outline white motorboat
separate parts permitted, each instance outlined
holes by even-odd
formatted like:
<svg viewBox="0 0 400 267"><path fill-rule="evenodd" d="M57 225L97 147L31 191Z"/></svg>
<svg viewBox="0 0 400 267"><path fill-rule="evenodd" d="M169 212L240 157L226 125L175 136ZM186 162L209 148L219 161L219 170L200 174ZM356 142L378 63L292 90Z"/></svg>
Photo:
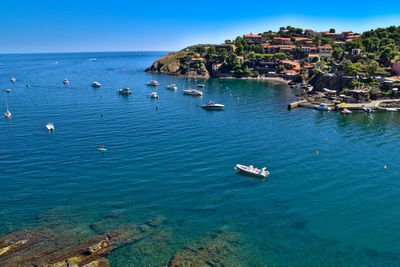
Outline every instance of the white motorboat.
<svg viewBox="0 0 400 267"><path fill-rule="evenodd" d="M69 84L69 80L65 79L64 78L63 82L65 85Z"/></svg>
<svg viewBox="0 0 400 267"><path fill-rule="evenodd" d="M150 86L159 86L160 84L155 80L149 80L151 81L147 82L147 85Z"/></svg>
<svg viewBox="0 0 400 267"><path fill-rule="evenodd" d="M170 84L165 87L169 90L176 90L179 88L175 85L177 84Z"/></svg>
<svg viewBox="0 0 400 267"><path fill-rule="evenodd" d="M4 115L5 115L6 118L9 119L11 118L11 113L7 108L7 110Z"/></svg>
<svg viewBox="0 0 400 267"><path fill-rule="evenodd" d="M234 169L240 172L255 176L260 177L266 178L269 174L265 167L261 169L255 168L252 165L248 166L242 165L237 163Z"/></svg>
<svg viewBox="0 0 400 267"><path fill-rule="evenodd" d="M12 81L10 82L16 82L16 78L12 75L10 80Z"/></svg>
<svg viewBox="0 0 400 267"><path fill-rule="evenodd" d="M368 113L372 113L374 110L371 108L367 107L363 107L363 110Z"/></svg>
<svg viewBox="0 0 400 267"><path fill-rule="evenodd" d="M327 104L323 103L322 102L319 106L315 106L315 109L323 111L329 111L332 109L328 107Z"/></svg>
<svg viewBox="0 0 400 267"><path fill-rule="evenodd" d="M45 125L47 126L46 127L49 132L51 132L55 130L55 128L53 124L54 123L49 123Z"/></svg>
<svg viewBox="0 0 400 267"><path fill-rule="evenodd" d="M123 88L118 90L118 94L125 95L130 95L132 93L130 89L127 87Z"/></svg>
<svg viewBox="0 0 400 267"><path fill-rule="evenodd" d="M340 112L343 114L351 114L352 112L352 111L346 108L345 108Z"/></svg>
<svg viewBox="0 0 400 267"><path fill-rule="evenodd" d="M386 108L386 111L392 112L396 112L399 110L396 108Z"/></svg>
<svg viewBox="0 0 400 267"><path fill-rule="evenodd" d="M150 95L150 98L155 98L153 99L158 98L159 98L158 94L156 92L152 92Z"/></svg>
<svg viewBox="0 0 400 267"><path fill-rule="evenodd" d="M203 92L199 90L193 89L185 89L187 90L183 90L183 94L185 95L198 96L202 96L203 94Z"/></svg>
<svg viewBox="0 0 400 267"><path fill-rule="evenodd" d="M94 81L91 86L91 87L96 88L100 88L101 84L95 81Z"/></svg>
<svg viewBox="0 0 400 267"><path fill-rule="evenodd" d="M11 92L11 89L6 89L6 92L9 93Z"/></svg>
<svg viewBox="0 0 400 267"><path fill-rule="evenodd" d="M205 86L205 84L196 84L196 87L200 87L204 88Z"/></svg>
<svg viewBox="0 0 400 267"><path fill-rule="evenodd" d="M201 107L205 109L218 110L222 110L225 106L223 104L219 104L212 101L209 101L208 103L201 106Z"/></svg>

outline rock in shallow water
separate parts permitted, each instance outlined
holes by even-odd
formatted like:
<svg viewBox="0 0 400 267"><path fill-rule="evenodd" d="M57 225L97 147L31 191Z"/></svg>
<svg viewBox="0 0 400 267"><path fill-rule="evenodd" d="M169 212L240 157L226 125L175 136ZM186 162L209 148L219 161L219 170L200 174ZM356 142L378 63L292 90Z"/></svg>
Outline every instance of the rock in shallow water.
<svg viewBox="0 0 400 267"><path fill-rule="evenodd" d="M148 226L148 222L144 223L134 224L119 226L109 230L104 234L91 237L80 234L76 234L76 229L71 225L49 225L40 227L24 232L16 234L11 234L0 238L0 266L66 266L66 260L67 258L71 266L104 267L110 265L104 257L108 255L112 250L122 246L142 240L152 234L163 221L157 217L149 221L152 226Z"/></svg>
<svg viewBox="0 0 400 267"><path fill-rule="evenodd" d="M239 263L232 262L230 258L235 252L233 243L236 243L237 235L234 233L219 231L218 233L207 234L204 237L197 241L184 247L181 251L174 255L168 266L170 267L193 266L238 266Z"/></svg>

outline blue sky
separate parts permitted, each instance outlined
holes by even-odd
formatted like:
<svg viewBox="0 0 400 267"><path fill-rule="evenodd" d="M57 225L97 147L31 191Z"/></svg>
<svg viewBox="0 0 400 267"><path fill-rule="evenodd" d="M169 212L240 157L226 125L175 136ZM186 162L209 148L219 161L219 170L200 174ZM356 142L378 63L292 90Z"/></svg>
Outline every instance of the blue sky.
<svg viewBox="0 0 400 267"><path fill-rule="evenodd" d="M342 0L330 1L231 1L206 0L198 1L148 0L138 1L115 0L111 1L73 0L0 0L0 53L53 52L104 51L170 51L179 50L189 45L201 43L219 43L245 33L255 33L279 29L279 27L289 25L297 27L324 30L334 27L338 30L352 30L358 32L374 28L400 24L400 1L346 1Z"/></svg>

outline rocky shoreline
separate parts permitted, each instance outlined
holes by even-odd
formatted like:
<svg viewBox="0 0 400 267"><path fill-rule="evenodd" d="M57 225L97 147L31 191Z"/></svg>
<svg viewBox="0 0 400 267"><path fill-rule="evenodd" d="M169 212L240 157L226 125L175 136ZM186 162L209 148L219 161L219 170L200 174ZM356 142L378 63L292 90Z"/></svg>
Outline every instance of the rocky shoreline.
<svg viewBox="0 0 400 267"><path fill-rule="evenodd" d="M72 267L109 267L110 263L107 258L112 251L131 246L136 253L135 257L146 255L152 259L150 265L169 266L220 266L229 265L230 258L235 252L235 247L238 237L236 233L223 230L218 230L206 234L198 240L180 247L176 252L170 252L172 256L164 255L158 258L157 254L164 252L170 247L175 245L172 236L173 228L166 222L166 218L162 216L157 216L141 223L127 223L121 224L117 223L119 215L114 214L105 216L90 224L91 233L80 233L77 229L77 225L73 223L61 224L57 221L18 233L11 233L0 237L0 266L39 266L56 267L67 266L67 262Z"/></svg>

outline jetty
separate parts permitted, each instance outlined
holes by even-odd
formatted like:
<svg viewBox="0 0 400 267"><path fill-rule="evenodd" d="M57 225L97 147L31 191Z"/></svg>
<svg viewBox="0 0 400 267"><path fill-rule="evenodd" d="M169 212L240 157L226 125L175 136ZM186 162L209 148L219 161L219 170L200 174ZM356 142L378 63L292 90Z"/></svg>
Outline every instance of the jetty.
<svg viewBox="0 0 400 267"><path fill-rule="evenodd" d="M384 99L382 100L374 100L369 102L359 103L341 103L336 106L337 110L341 110L345 108L351 110L363 110L364 108L368 108L386 111L388 109L384 107L380 107L382 106L380 105L385 103L388 104L393 103L400 102L400 99Z"/></svg>
<svg viewBox="0 0 400 267"><path fill-rule="evenodd" d="M383 99L379 100L374 100L369 102L353 103L349 103L343 102L335 104L334 103L328 104L327 105L332 109L330 110L335 110L340 111L344 109L353 110L363 110L367 108L374 110L389 111L393 111L393 109L393 108L387 107L382 106L382 104L390 105L391 103L395 104L396 103L400 104L400 99ZM288 110L291 110L297 108L314 108L319 105L316 105L312 103L311 103L307 100L303 99L304 100L299 100L288 104ZM400 107L396 107L395 109L400 110Z"/></svg>
<svg viewBox="0 0 400 267"><path fill-rule="evenodd" d="M288 110L290 110L300 107L304 107L308 105L312 105L306 100L298 100L300 101L296 101L288 104Z"/></svg>

